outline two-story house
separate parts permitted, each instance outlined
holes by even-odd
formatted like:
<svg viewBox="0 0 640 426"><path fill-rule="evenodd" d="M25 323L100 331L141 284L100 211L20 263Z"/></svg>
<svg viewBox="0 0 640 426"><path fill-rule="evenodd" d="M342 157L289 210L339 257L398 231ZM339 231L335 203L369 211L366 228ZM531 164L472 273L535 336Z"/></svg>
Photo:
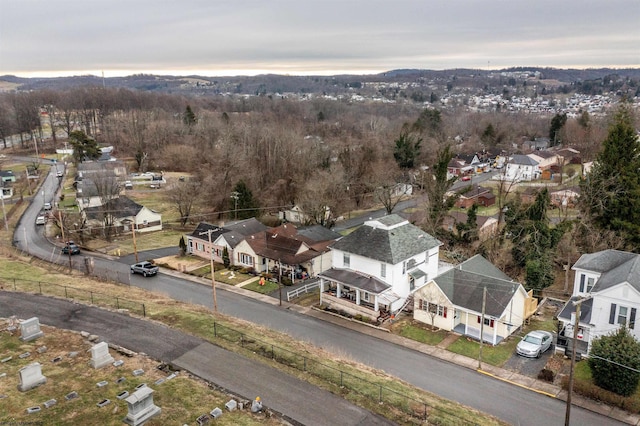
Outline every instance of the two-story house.
<svg viewBox="0 0 640 426"><path fill-rule="evenodd" d="M582 255L571 269L575 271L574 286L572 296L558 316L560 323L560 330L558 340L558 347L572 347L572 341L576 324L575 316L577 305L580 304L580 317L577 323L578 330L577 353L587 355L594 339L613 332L622 326L628 327L632 335L640 340L640 332L635 326L637 311L640 307L640 255L633 253L615 250L605 250L599 252Z"/></svg>
<svg viewBox="0 0 640 426"><path fill-rule="evenodd" d="M355 315L360 315L376 320L394 314L410 303L412 294L438 273L439 248L442 243L430 235L398 215L392 214L381 218L367 221L353 232L337 241L331 246L332 260L332 268L320 274L320 305Z"/></svg>
<svg viewBox="0 0 640 426"><path fill-rule="evenodd" d="M513 155L510 160L506 165L504 175L498 175L505 180L518 182L521 181L531 181L539 178L541 172L538 165L538 162L531 158L525 155Z"/></svg>

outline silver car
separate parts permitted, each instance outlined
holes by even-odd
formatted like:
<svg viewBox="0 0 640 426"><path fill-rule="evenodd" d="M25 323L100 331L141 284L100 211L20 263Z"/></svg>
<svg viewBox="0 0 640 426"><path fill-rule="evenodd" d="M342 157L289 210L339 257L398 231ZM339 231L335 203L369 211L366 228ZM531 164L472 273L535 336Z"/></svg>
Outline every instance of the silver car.
<svg viewBox="0 0 640 426"><path fill-rule="evenodd" d="M550 332L539 330L529 332L517 345L516 351L519 355L527 357L534 357L538 358L546 351L550 348L553 341L553 336Z"/></svg>

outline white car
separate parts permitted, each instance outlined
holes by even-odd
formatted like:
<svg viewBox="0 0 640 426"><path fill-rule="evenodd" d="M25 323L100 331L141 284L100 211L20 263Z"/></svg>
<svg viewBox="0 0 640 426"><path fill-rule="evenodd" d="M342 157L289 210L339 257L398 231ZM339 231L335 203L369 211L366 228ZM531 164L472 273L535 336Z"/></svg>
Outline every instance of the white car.
<svg viewBox="0 0 640 426"><path fill-rule="evenodd" d="M46 216L43 214L39 214L36 218L35 224L38 225L45 225L46 221Z"/></svg>
<svg viewBox="0 0 640 426"><path fill-rule="evenodd" d="M553 341L553 336L550 332L539 330L529 332L517 345L516 352L521 356L538 358L546 351L550 348Z"/></svg>
<svg viewBox="0 0 640 426"><path fill-rule="evenodd" d="M44 210L51 210L52 208L52 207L51 203L47 202L45 203L44 204Z"/></svg>

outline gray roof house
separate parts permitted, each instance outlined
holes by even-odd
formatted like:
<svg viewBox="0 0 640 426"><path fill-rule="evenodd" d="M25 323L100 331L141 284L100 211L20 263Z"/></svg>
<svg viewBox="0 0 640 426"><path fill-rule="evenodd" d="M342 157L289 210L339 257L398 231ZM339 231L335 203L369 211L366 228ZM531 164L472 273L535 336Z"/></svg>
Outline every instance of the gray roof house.
<svg viewBox="0 0 640 426"><path fill-rule="evenodd" d="M213 257L215 262L223 263L223 256L224 248L226 247L231 257L233 256L233 249L248 236L254 234L267 230L269 228L254 218L250 218L244 220L232 222L222 225L215 225L204 222L201 222L192 233L186 236L187 252L208 260L210 255L211 250L208 231L211 230L211 240L213 248Z"/></svg>
<svg viewBox="0 0 640 426"><path fill-rule="evenodd" d="M333 267L321 274L321 304L355 315L363 315L375 320L380 320L380 316L390 316L403 309L409 303L412 293L437 274L439 249L441 242L400 216L394 214L367 221L358 229L337 241L331 246Z"/></svg>
<svg viewBox="0 0 640 426"><path fill-rule="evenodd" d="M615 250L606 250L582 255L572 267L575 273L572 296L558 316L561 326L557 346L570 348L574 332L574 327L578 327L578 340L576 348L583 355L588 355L593 339L612 332L622 326L628 327L631 333L640 341L640 332L635 325L637 312L640 307L640 255L634 253ZM575 316L577 304L580 304L580 317L577 322Z"/></svg>
<svg viewBox="0 0 640 426"><path fill-rule="evenodd" d="M414 294L414 319L448 331L453 331L479 340L481 328L484 341L495 345L520 328L526 318L534 312L538 302L527 292L521 284L513 280L479 254L437 276ZM486 288L486 298L484 294Z"/></svg>

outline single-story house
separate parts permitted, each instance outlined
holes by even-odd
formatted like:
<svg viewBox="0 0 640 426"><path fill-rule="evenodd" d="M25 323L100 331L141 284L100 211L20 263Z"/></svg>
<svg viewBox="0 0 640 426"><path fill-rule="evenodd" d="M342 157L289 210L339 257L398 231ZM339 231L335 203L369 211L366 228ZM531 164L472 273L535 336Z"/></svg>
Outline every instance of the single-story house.
<svg viewBox="0 0 640 426"><path fill-rule="evenodd" d="M469 190L461 192L455 204L456 207L461 208L469 208L475 204L485 207L491 206L495 204L496 198L490 189L482 187L476 184L472 184Z"/></svg>
<svg viewBox="0 0 640 426"><path fill-rule="evenodd" d="M186 236L187 253L209 260L211 251L213 248L213 258L215 262L222 263L224 250L226 248L228 252L230 260L234 258L233 253L236 246L248 236L268 229L268 227L254 218L250 218L244 220L232 222L222 225L217 225L201 222L192 233ZM211 233L211 238L209 241L209 233Z"/></svg>
<svg viewBox="0 0 640 426"><path fill-rule="evenodd" d="M103 206L89 207L82 210L82 214L89 228L98 229L105 227L105 218L107 215L110 223L115 227L116 233L121 232L128 232L134 229L139 232L149 232L162 230L162 219L161 214L137 203L125 196L112 199Z"/></svg>

